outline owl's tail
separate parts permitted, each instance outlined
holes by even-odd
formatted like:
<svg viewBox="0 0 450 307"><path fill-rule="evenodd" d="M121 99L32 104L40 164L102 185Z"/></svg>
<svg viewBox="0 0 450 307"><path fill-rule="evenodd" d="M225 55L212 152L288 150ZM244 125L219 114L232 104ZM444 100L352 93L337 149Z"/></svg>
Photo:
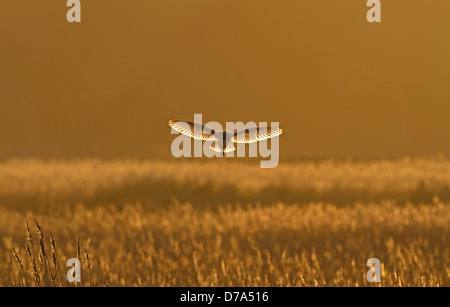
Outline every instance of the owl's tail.
<svg viewBox="0 0 450 307"><path fill-rule="evenodd" d="M213 142L213 143L210 147L213 151L218 152L225 153L230 152L235 150L235 148L232 142L229 143L225 149L217 144L217 142Z"/></svg>

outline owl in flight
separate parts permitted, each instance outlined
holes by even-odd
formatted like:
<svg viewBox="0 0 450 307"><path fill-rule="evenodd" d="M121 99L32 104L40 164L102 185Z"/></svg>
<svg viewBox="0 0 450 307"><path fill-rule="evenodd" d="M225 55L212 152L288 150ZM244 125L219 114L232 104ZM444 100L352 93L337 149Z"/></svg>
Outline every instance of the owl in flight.
<svg viewBox="0 0 450 307"><path fill-rule="evenodd" d="M232 133L225 131L217 131L203 124L180 120L169 120L168 125L180 133L191 137L197 140L210 141L215 141L210 147L214 152L225 153L230 152L235 150L234 143L251 143L261 141L281 135L283 131L279 128L273 129L270 127L252 127L248 129L243 129Z"/></svg>

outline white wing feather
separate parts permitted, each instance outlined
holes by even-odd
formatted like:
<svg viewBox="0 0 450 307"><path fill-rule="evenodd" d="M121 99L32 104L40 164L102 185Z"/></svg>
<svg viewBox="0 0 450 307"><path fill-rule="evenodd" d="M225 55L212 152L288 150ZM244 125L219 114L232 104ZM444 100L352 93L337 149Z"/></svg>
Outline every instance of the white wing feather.
<svg viewBox="0 0 450 307"><path fill-rule="evenodd" d="M252 127L254 128L245 129L235 132L235 133L231 140L236 143L251 143L275 137L281 135L283 131L279 128L273 129L270 127Z"/></svg>
<svg viewBox="0 0 450 307"><path fill-rule="evenodd" d="M215 141L216 139L215 135L215 131L207 126L197 123L179 120L169 120L169 126L180 133L191 137L198 140L211 141Z"/></svg>

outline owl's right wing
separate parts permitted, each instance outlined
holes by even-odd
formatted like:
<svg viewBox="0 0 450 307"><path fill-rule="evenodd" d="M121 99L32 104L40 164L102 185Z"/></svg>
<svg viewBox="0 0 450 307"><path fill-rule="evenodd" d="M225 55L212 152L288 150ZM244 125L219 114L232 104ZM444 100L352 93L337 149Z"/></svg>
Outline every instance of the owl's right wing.
<svg viewBox="0 0 450 307"><path fill-rule="evenodd" d="M213 141L217 140L215 136L215 130L199 123L195 123L187 121L177 120L169 120L168 125L180 133L191 137L198 140Z"/></svg>

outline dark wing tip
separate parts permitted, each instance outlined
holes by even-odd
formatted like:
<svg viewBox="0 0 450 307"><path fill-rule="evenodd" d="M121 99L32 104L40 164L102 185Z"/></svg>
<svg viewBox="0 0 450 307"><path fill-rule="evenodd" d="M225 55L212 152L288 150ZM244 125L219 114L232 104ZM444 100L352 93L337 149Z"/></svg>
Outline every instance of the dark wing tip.
<svg viewBox="0 0 450 307"><path fill-rule="evenodd" d="M176 122L180 122L182 120L172 119L168 121L168 125L172 127Z"/></svg>

